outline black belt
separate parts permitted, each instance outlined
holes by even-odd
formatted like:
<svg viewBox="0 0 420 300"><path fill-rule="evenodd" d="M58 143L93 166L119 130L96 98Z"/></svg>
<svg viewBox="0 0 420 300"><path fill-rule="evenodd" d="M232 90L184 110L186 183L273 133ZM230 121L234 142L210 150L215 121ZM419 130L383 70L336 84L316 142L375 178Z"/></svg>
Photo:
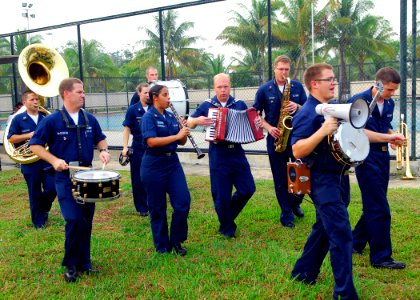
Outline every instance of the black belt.
<svg viewBox="0 0 420 300"><path fill-rule="evenodd" d="M221 142L213 142L212 144L216 147L226 148L230 149L234 149L236 144Z"/></svg>
<svg viewBox="0 0 420 300"><path fill-rule="evenodd" d="M388 150L388 146L386 145L378 145L370 144L370 150L374 151L387 152Z"/></svg>
<svg viewBox="0 0 420 300"><path fill-rule="evenodd" d="M156 152L146 151L146 155L154 156L167 157L172 156L176 154L176 151L166 152Z"/></svg>

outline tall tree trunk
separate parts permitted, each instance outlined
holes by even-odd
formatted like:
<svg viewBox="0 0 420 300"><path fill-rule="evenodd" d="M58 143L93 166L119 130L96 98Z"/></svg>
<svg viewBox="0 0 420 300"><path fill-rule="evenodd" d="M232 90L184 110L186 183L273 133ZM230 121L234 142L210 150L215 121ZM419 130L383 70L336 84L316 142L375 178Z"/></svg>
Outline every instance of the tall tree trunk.
<svg viewBox="0 0 420 300"><path fill-rule="evenodd" d="M346 103L347 101L350 97L350 92L348 83L347 78L347 74L345 56L345 47L341 45L340 46L340 57L339 84L339 103Z"/></svg>

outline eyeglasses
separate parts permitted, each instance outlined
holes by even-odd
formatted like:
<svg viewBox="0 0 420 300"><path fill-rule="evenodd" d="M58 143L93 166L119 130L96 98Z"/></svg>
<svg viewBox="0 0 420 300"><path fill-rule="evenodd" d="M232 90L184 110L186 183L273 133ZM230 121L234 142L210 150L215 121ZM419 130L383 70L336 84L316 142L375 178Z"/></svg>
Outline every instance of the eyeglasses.
<svg viewBox="0 0 420 300"><path fill-rule="evenodd" d="M276 67L275 69L279 71L290 71L290 68L280 68Z"/></svg>
<svg viewBox="0 0 420 300"><path fill-rule="evenodd" d="M331 83L338 84L337 78L333 77L329 77L329 78L316 79L313 81L323 81Z"/></svg>

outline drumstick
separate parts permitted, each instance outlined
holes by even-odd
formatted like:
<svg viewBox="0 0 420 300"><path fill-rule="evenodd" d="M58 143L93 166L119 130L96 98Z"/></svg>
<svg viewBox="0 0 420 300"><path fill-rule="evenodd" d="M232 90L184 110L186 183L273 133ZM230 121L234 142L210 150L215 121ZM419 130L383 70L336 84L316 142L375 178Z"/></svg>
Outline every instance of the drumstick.
<svg viewBox="0 0 420 300"><path fill-rule="evenodd" d="M68 169L73 169L86 170L90 170L93 168L81 166L68 166Z"/></svg>
<svg viewBox="0 0 420 300"><path fill-rule="evenodd" d="M104 170L106 165L105 161L102 166L102 170Z"/></svg>

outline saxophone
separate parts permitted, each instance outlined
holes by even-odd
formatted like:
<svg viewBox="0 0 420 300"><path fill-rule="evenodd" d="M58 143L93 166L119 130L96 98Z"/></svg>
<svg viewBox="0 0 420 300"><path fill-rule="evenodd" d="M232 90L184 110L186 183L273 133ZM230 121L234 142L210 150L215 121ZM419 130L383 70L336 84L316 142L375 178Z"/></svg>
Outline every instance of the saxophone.
<svg viewBox="0 0 420 300"><path fill-rule="evenodd" d="M285 151L288 143L288 139L291 131L293 127L292 126L292 116L286 111L286 107L290 100L290 88L291 82L289 76L286 80L285 88L283 94L279 120L277 126L280 131L280 136L274 140L275 151L280 153Z"/></svg>

